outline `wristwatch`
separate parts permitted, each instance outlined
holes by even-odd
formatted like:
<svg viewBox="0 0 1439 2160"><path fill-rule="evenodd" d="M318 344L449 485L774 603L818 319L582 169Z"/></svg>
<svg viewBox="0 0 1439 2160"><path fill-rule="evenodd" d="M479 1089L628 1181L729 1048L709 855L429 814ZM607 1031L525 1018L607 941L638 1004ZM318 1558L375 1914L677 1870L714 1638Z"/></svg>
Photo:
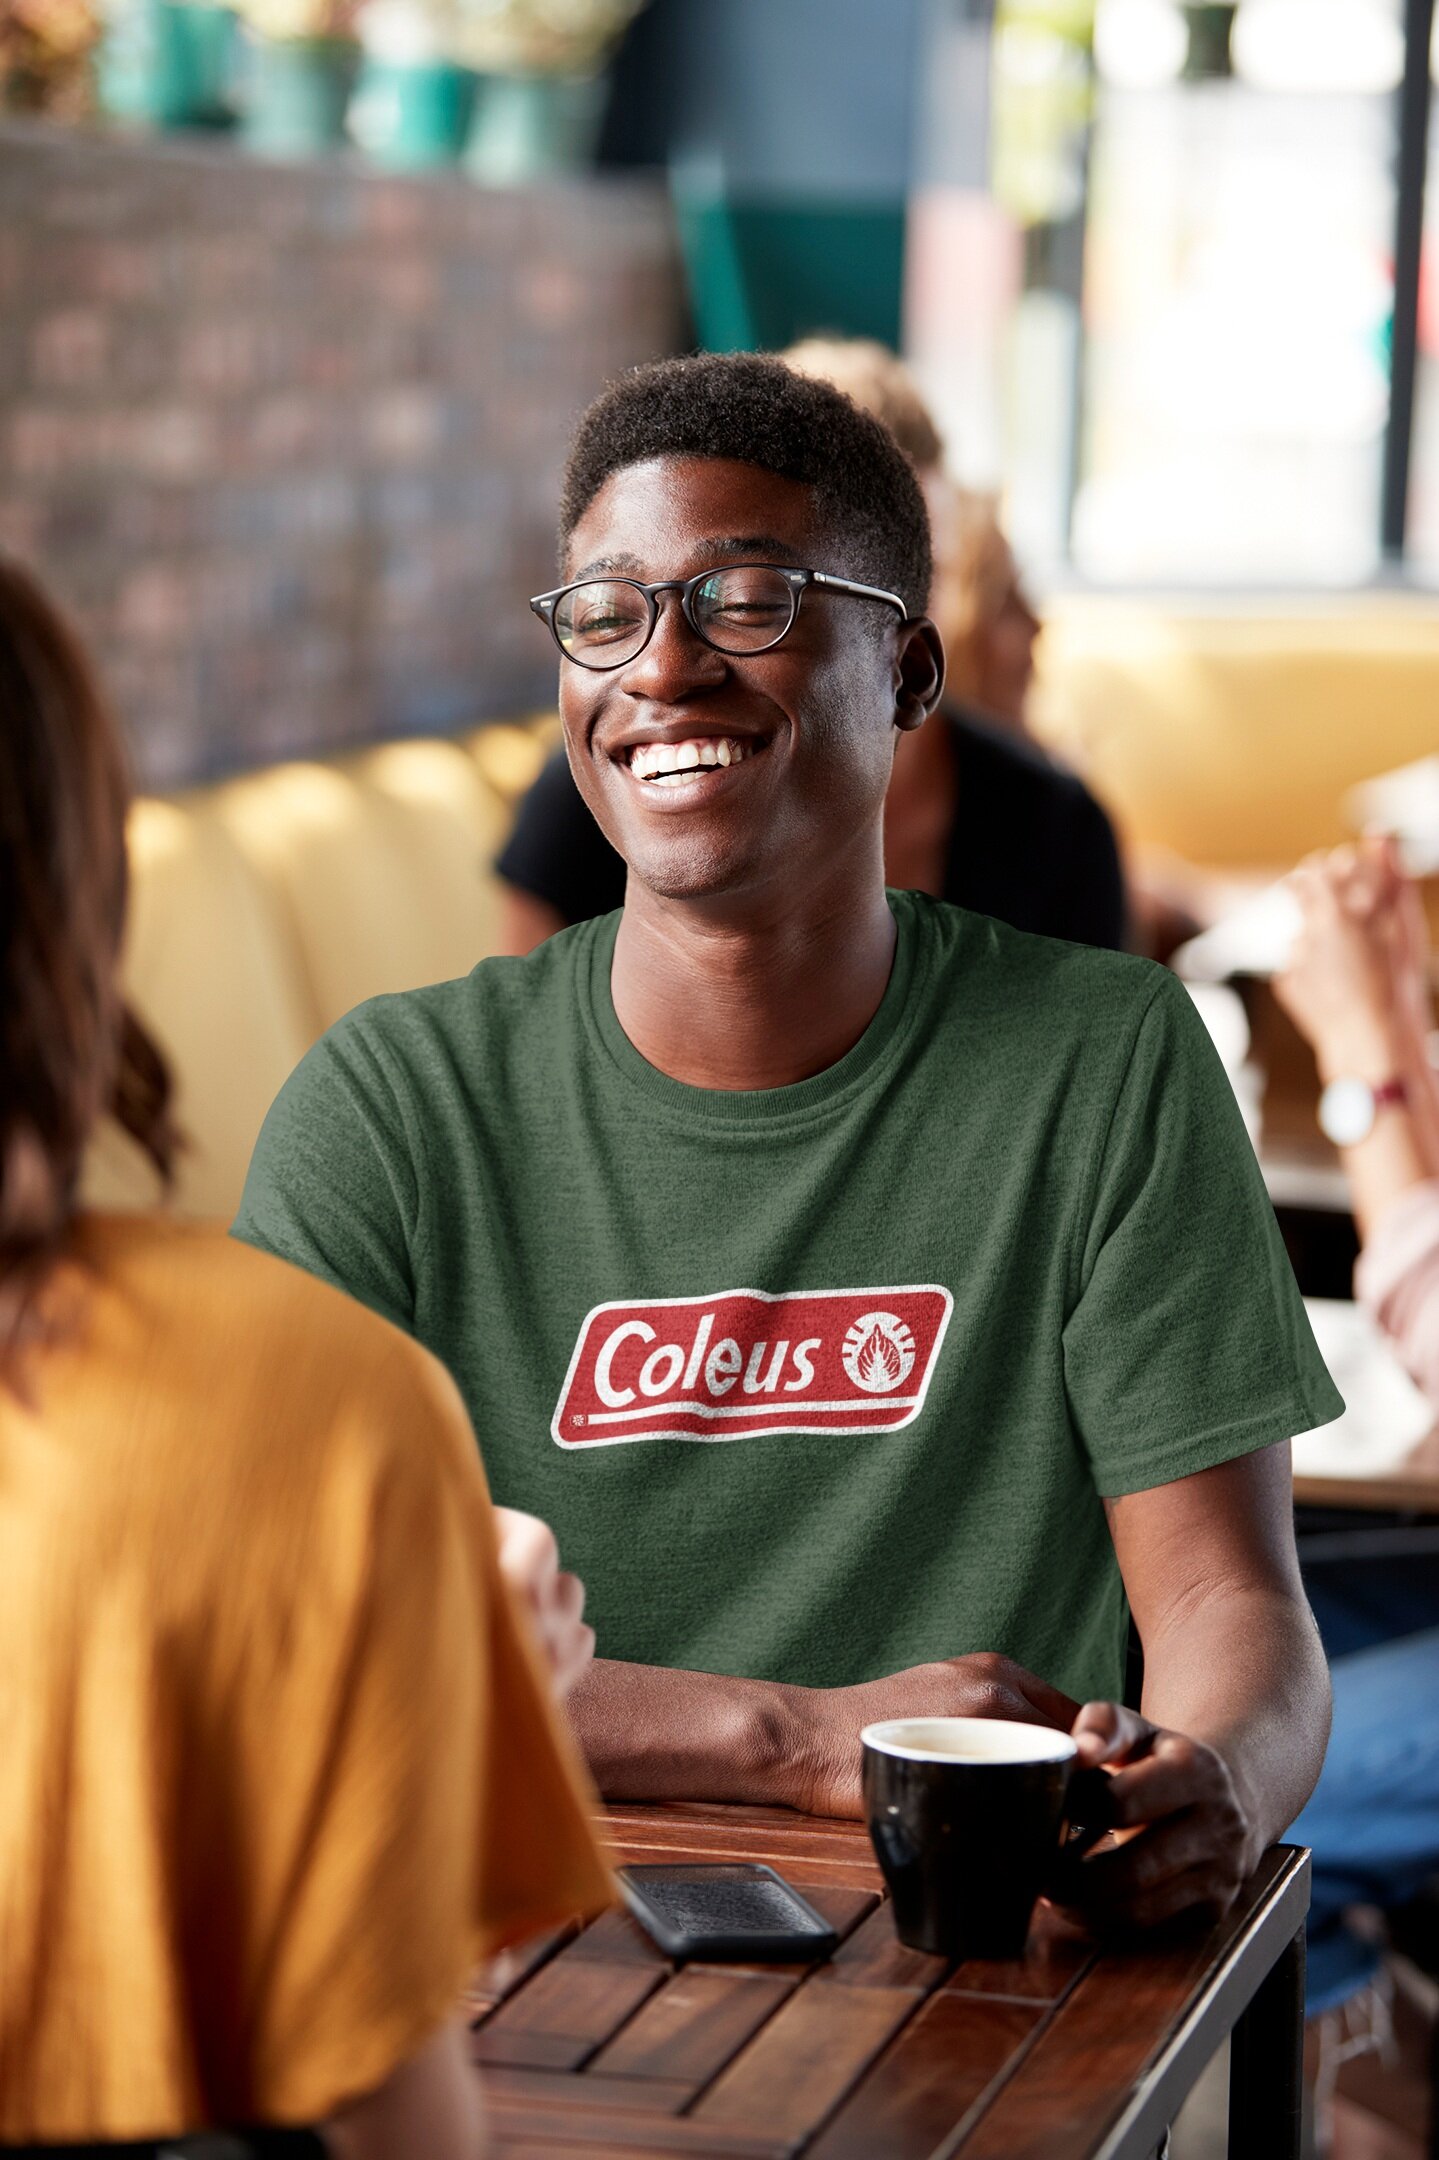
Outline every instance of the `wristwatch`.
<svg viewBox="0 0 1439 2160"><path fill-rule="evenodd" d="M1338 1147L1356 1146L1370 1135L1381 1107L1404 1103L1407 1098L1406 1084L1402 1078L1393 1077L1373 1086L1359 1077L1343 1076L1330 1081L1323 1089L1318 1103L1318 1122L1326 1137Z"/></svg>

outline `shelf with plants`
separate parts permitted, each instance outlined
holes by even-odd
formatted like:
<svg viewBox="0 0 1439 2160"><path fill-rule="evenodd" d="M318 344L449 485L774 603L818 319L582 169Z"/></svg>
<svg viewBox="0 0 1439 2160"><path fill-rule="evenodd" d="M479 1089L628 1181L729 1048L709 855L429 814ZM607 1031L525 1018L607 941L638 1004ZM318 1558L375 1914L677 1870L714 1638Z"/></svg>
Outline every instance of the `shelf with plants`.
<svg viewBox="0 0 1439 2160"><path fill-rule="evenodd" d="M73 122L97 116L132 127L230 129L240 145L257 155L284 159L322 155L352 144L385 168L416 171L461 166L477 180L499 186L583 169L592 161L612 52L644 0L0 0L0 110L35 112Z"/></svg>

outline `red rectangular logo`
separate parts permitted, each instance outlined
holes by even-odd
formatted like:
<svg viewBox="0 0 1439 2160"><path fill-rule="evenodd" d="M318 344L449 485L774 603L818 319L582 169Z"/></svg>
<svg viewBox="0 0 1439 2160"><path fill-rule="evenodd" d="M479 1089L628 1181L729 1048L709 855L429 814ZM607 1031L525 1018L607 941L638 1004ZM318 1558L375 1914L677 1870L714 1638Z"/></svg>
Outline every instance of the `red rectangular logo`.
<svg viewBox="0 0 1439 2160"><path fill-rule="evenodd" d="M723 1442L768 1433L874 1433L898 1430L912 1422L922 1409L952 1309L952 1296L938 1285L778 1294L742 1289L678 1299L609 1302L594 1307L583 1321L550 1429L561 1447L590 1447L657 1438Z"/></svg>

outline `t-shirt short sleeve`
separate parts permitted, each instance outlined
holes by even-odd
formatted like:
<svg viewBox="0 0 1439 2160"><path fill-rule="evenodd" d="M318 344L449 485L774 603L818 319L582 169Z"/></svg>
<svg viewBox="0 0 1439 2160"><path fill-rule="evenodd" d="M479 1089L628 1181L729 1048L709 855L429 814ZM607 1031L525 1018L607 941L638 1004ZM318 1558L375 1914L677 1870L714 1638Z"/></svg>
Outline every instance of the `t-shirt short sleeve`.
<svg viewBox="0 0 1439 2160"><path fill-rule="evenodd" d="M499 877L549 905L570 925L613 911L625 902L626 865L601 831L573 779L564 751L552 755L519 805L511 835L495 864Z"/></svg>
<svg viewBox="0 0 1439 2160"><path fill-rule="evenodd" d="M416 1165L424 1160L424 1137L415 1128L416 1106L390 1081L361 1007L337 1023L309 1050L272 1104L257 1140L233 1229L233 1235L342 1289L408 1332L414 1328L414 1255L420 1209Z"/></svg>
<svg viewBox="0 0 1439 2160"><path fill-rule="evenodd" d="M1078 1294L1063 1332L1064 1369L1072 1419L1101 1495L1116 1496L1157 1486L1328 1423L1344 1409L1313 1338L1255 1156L1226 1075L1190 998L1174 977L1161 974L1137 1025L1112 1108L1096 1130L1092 1195L1076 1226Z"/></svg>
<svg viewBox="0 0 1439 2160"><path fill-rule="evenodd" d="M251 1812L250 1876L274 1929L257 1973L254 2037L248 2053L256 2120L309 2123L377 2084L445 2021L478 1960L540 1927L608 1905L613 1894L587 1817L594 1798L549 1699L549 1684L498 1571L492 1515L467 1420L448 1376L416 1350L411 1431L372 1477L364 1445L325 1501L330 1552L317 1552L304 1603L323 1605L325 1630L297 1634L283 1674L243 1706L244 1721L264 1720L240 1748L231 1797Z"/></svg>

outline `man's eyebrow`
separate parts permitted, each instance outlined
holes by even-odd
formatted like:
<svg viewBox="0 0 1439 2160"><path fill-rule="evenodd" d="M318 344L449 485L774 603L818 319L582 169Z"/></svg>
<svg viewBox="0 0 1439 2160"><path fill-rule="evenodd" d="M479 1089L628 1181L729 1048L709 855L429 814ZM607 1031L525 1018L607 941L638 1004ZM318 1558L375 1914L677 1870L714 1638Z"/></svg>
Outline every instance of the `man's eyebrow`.
<svg viewBox="0 0 1439 2160"><path fill-rule="evenodd" d="M798 562L798 553L790 544L773 535L717 537L697 542L693 550L694 555L716 562L733 560ZM570 573L570 583L605 576L641 577L643 566L636 556L620 554L595 559Z"/></svg>
<svg viewBox="0 0 1439 2160"><path fill-rule="evenodd" d="M724 557L746 557L751 560L777 560L798 561L797 551L789 544L773 535L765 534L711 539L697 544L695 552L713 559Z"/></svg>
<svg viewBox="0 0 1439 2160"><path fill-rule="evenodd" d="M571 581L575 582L592 577L613 576L638 577L643 567L638 558L631 555L622 554L595 559L571 572Z"/></svg>

